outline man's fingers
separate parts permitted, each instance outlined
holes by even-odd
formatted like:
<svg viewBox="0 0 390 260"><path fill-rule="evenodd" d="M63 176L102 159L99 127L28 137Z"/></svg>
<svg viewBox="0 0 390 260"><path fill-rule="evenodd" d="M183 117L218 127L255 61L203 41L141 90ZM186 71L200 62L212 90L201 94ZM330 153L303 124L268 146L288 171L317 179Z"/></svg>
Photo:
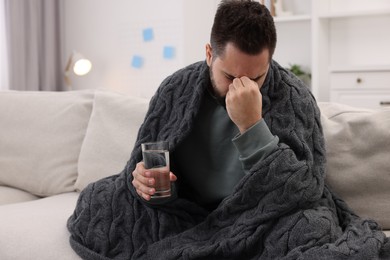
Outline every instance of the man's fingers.
<svg viewBox="0 0 390 260"><path fill-rule="evenodd" d="M140 192L142 191L137 190L138 195L144 199L148 201L151 199L151 196L147 194Z"/></svg>
<svg viewBox="0 0 390 260"><path fill-rule="evenodd" d="M142 193L142 195L141 195L145 200L149 201L151 198L151 196L147 194Z"/></svg>
<svg viewBox="0 0 390 260"><path fill-rule="evenodd" d="M154 178L148 177L146 177L144 176L140 173L136 171L134 171L133 174L134 178L138 181L144 184L144 185L153 186L155 182ZM147 176L150 175L145 173L146 176Z"/></svg>
<svg viewBox="0 0 390 260"><path fill-rule="evenodd" d="M251 86L249 85L253 83L253 82L252 80L245 76L243 77L241 77L240 80L242 84L245 88L245 86Z"/></svg>
<svg viewBox="0 0 390 260"><path fill-rule="evenodd" d="M135 179L134 179L132 183L133 185L136 189L138 193L141 192L144 194L153 195L155 192L155 188L153 187L148 186L140 182Z"/></svg>
<svg viewBox="0 0 390 260"><path fill-rule="evenodd" d="M154 187L156 181L153 177L152 178L153 174L151 171L145 170L145 169L142 162L140 162L139 164L138 162L136 169L132 172L133 178L132 183L135 188L138 195L144 199L150 201L151 197L156 191ZM177 176L170 172L170 181L172 182L177 180Z"/></svg>
<svg viewBox="0 0 390 260"><path fill-rule="evenodd" d="M150 172L146 171L145 170L142 163L138 163L136 169L132 172L133 178L134 176L132 183L135 188L138 195L142 197L146 200L150 200L152 195L155 193L155 188L152 186L156 183L155 182L154 178L148 176L151 176Z"/></svg>
<svg viewBox="0 0 390 260"><path fill-rule="evenodd" d="M232 83L232 85L236 88L234 89L238 89L244 87L243 83L240 78L235 78Z"/></svg>
<svg viewBox="0 0 390 260"><path fill-rule="evenodd" d="M177 180L176 174L175 176L171 171L170 173L170 181L172 182Z"/></svg>

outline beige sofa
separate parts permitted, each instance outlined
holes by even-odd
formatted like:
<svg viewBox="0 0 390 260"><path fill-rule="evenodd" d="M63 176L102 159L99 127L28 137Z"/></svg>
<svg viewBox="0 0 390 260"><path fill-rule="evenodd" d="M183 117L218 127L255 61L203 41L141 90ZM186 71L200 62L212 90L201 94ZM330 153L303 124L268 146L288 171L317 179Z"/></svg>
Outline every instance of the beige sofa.
<svg viewBox="0 0 390 260"><path fill-rule="evenodd" d="M70 247L68 242L69 234L66 228L66 222L75 207L79 192L89 183L103 177L118 173L122 170L130 155L138 130L148 106L148 100L123 95L111 92L89 90L66 92L0 92L0 259L79 259ZM386 231L390 229L390 110L370 110L354 108L336 104L320 103L328 151L328 183L359 215L376 219Z"/></svg>

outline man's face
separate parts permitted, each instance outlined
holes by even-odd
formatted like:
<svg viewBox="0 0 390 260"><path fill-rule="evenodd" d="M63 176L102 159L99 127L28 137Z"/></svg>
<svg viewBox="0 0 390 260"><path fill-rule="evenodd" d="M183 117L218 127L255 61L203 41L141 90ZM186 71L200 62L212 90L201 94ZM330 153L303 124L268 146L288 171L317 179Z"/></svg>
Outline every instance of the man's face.
<svg viewBox="0 0 390 260"><path fill-rule="evenodd" d="M264 83L269 66L269 52L267 48L258 54L254 55L250 55L242 52L232 44L228 43L223 54L213 59L211 46L206 44L206 60L209 67L212 86L214 95L219 99L224 99L234 78L239 78L245 76L256 82L260 88Z"/></svg>

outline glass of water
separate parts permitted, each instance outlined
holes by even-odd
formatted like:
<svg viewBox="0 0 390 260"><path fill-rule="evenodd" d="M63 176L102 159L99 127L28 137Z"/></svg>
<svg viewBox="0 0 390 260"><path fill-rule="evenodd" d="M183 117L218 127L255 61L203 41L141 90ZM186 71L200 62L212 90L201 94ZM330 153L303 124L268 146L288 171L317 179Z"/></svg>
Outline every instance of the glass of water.
<svg viewBox="0 0 390 260"><path fill-rule="evenodd" d="M166 141L161 141L159 142L153 142L145 143L141 144L143 157L143 161L146 169L150 170L152 176L155 180L155 188L156 192L150 198L162 198L171 196L171 186L169 172L170 174L169 153L169 143Z"/></svg>

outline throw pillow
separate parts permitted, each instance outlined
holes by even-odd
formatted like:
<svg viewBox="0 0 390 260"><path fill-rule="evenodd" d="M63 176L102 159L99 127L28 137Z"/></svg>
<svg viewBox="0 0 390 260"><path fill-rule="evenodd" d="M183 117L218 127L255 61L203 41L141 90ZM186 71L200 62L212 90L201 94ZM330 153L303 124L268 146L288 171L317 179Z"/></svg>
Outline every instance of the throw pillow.
<svg viewBox="0 0 390 260"><path fill-rule="evenodd" d="M90 183L111 175L117 174L121 172L130 158L130 155L137 136L138 130L142 123L147 110L149 101L145 99L129 96L112 92L98 91L96 93L91 117L85 138L81 149L78 168L79 175L75 186L77 190L82 190Z"/></svg>
<svg viewBox="0 0 390 260"><path fill-rule="evenodd" d="M374 219L380 223L384 229L390 229L390 133L390 109L364 109L333 103L319 103L322 114L322 121L326 143L327 151L327 176L326 180L332 190L348 203L348 205L360 216Z"/></svg>
<svg viewBox="0 0 390 260"><path fill-rule="evenodd" d="M0 185L8 186L29 192L37 196L48 196L65 192L74 191L74 186L77 176L77 164L81 146L86 130L92 108L93 92L85 91L58 92L12 91L0 92L0 120L1 124L0 131Z"/></svg>

